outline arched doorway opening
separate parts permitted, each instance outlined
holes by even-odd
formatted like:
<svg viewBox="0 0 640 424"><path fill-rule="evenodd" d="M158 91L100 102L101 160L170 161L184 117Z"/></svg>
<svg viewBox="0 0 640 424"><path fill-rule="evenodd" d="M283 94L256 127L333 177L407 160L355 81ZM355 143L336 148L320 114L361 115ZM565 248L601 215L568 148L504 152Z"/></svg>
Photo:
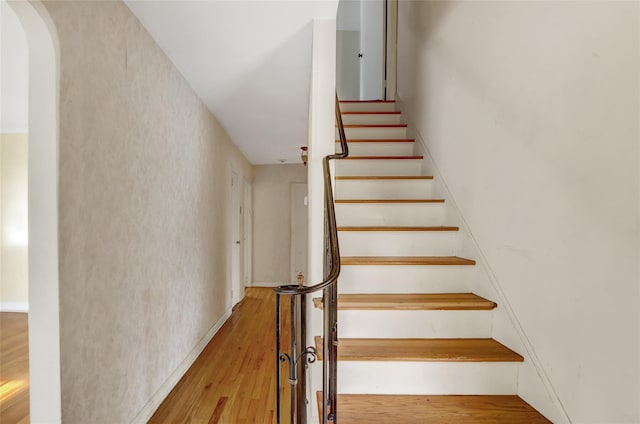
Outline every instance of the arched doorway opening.
<svg viewBox="0 0 640 424"><path fill-rule="evenodd" d="M15 12L25 32L29 49L28 187L29 277L29 363L30 385L30 422L61 422L60 350L58 252L58 106L59 80L59 51L55 27L43 4L39 1L8 1L9 5Z"/></svg>

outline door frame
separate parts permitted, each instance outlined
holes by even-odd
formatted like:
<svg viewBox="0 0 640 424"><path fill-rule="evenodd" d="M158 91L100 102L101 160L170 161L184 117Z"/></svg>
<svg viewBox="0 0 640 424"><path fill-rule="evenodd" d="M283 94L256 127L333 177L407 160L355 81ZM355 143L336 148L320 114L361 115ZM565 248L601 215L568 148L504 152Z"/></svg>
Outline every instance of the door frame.
<svg viewBox="0 0 640 424"><path fill-rule="evenodd" d="M241 179L239 174L232 166L230 169L230 200L229 205L230 217L230 223L229 244L231 249L230 256L230 277L231 299L231 306L233 307L243 299L244 293L242 279L242 262L241 258L242 246L242 234L241 230L242 218L242 197L240 191L242 186L240 183Z"/></svg>
<svg viewBox="0 0 640 424"><path fill-rule="evenodd" d="M384 32L385 36L384 47L384 59L385 63L384 76L384 96L385 100L395 100L397 89L397 38L398 16L398 0L385 0L384 15Z"/></svg>
<svg viewBox="0 0 640 424"><path fill-rule="evenodd" d="M290 198L291 230L290 240L291 244L290 251L290 284L297 284L297 273L295 257L296 250L300 248L304 249L305 266L302 271L306 282L308 278L308 265L307 260L308 244L308 200L305 205L307 208L301 216L296 214L296 203L301 200L308 199L308 183L293 182L290 187ZM301 246L298 246L296 235L296 223L298 219L304 219L307 223L305 227L306 235L305 239ZM304 188L304 195L302 199L296 196L296 189Z"/></svg>
<svg viewBox="0 0 640 424"><path fill-rule="evenodd" d="M61 423L62 411L60 320L58 209L59 91L59 44L55 24L40 0L9 2L26 34L29 52L28 189L29 272L28 276L29 292L29 410L31 422Z"/></svg>

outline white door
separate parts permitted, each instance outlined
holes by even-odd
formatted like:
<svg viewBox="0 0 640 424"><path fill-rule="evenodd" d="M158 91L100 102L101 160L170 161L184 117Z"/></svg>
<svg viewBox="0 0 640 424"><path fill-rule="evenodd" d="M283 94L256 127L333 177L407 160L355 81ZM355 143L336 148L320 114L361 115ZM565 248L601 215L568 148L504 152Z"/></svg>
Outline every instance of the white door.
<svg viewBox="0 0 640 424"><path fill-rule="evenodd" d="M291 258L290 281L294 285L297 281L297 276L300 271L307 279L307 245L308 235L307 188L307 184L303 183L293 183L291 186L291 197L292 201L291 206Z"/></svg>
<svg viewBox="0 0 640 424"><path fill-rule="evenodd" d="M360 99L365 100L376 100L384 98L384 45L385 39L384 17L385 19L384 8L385 4L384 0L365 0L360 2L360 52L362 55L360 65Z"/></svg>
<svg viewBox="0 0 640 424"><path fill-rule="evenodd" d="M231 275L232 297L232 306L241 301L244 295L244 291L242 287L241 276L241 233L240 229L242 209L241 208L241 187L240 180L236 172L232 170L231 173L231 259Z"/></svg>
<svg viewBox="0 0 640 424"><path fill-rule="evenodd" d="M360 0L341 0L338 5L336 28L336 87L339 98L345 100L360 100Z"/></svg>

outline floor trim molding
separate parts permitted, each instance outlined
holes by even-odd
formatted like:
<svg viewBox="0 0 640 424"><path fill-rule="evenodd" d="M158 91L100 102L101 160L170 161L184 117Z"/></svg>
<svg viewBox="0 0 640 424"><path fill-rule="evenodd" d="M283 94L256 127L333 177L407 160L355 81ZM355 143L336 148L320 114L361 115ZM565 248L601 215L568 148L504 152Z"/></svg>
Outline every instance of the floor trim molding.
<svg viewBox="0 0 640 424"><path fill-rule="evenodd" d="M188 370L202 352L207 345L225 323L232 313L232 309L230 307L223 315L211 328L207 333L194 348L185 358L179 366L173 371L147 403L139 412L131 422L133 424L146 424L160 405Z"/></svg>
<svg viewBox="0 0 640 424"><path fill-rule="evenodd" d="M28 313L29 309L29 302L0 302L0 312L13 312Z"/></svg>

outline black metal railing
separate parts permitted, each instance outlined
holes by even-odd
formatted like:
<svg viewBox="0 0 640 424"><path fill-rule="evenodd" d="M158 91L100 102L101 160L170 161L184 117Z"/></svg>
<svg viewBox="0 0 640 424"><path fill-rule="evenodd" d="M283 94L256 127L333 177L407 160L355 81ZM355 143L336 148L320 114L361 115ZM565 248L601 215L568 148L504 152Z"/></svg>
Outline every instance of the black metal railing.
<svg viewBox="0 0 640 424"><path fill-rule="evenodd" d="M281 363L288 363L290 394L289 416L291 424L307 424L307 365L316 361L318 353L314 346L307 346L306 295L323 290L323 342L322 349L323 371L322 407L321 414L322 423L326 424L330 421L337 423L336 401L337 397L337 349L338 345L337 324L337 280L340 273L340 258L330 165L331 160L348 157L348 148L338 98L336 93L335 104L336 120L342 152L323 157L325 220L325 251L324 280L314 285L284 285L276 288L276 346L277 374L276 381L277 423L281 424L281 400L282 378ZM282 295L289 295L289 352L282 352L281 302Z"/></svg>

